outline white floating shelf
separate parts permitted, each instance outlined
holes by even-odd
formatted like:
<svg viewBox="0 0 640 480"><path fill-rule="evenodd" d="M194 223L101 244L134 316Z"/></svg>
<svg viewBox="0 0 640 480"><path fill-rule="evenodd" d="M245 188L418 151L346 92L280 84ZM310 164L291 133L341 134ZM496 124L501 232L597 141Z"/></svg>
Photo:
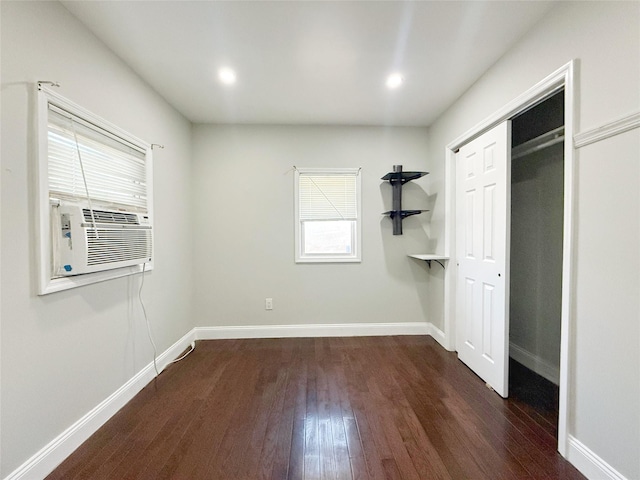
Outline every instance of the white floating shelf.
<svg viewBox="0 0 640 480"><path fill-rule="evenodd" d="M431 267L431 261L435 261L440 264L444 269L445 267L443 261L447 260L450 258L447 256L435 254L410 254L409 257L414 258L420 260L426 261L430 269Z"/></svg>
<svg viewBox="0 0 640 480"><path fill-rule="evenodd" d="M432 260L448 260L449 258L450 257L436 254L410 254L409 257L421 260L429 261Z"/></svg>

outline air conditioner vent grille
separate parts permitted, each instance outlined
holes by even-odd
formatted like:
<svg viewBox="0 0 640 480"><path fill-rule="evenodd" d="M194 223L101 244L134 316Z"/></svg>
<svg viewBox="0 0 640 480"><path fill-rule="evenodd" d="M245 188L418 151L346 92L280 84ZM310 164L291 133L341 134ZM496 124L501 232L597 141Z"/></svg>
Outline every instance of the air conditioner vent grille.
<svg viewBox="0 0 640 480"><path fill-rule="evenodd" d="M99 210L93 210L93 218L90 209L82 209L85 222L93 223L94 219L96 223L109 224L118 224L139 225L140 223L137 215L133 213Z"/></svg>
<svg viewBox="0 0 640 480"><path fill-rule="evenodd" d="M151 231L147 229L118 229L98 228L96 236L96 230L89 228L87 231L87 264L88 266L135 260L147 261L151 258L152 252L152 248Z"/></svg>

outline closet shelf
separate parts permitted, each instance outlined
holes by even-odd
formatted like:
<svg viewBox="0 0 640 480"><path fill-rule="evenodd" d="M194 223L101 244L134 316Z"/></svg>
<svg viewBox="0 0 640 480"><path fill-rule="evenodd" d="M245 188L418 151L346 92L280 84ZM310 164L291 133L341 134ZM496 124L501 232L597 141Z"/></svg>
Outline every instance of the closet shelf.
<svg viewBox="0 0 640 480"><path fill-rule="evenodd" d="M511 159L514 160L564 141L564 126L562 126L557 128L532 139L514 147L513 148L511 154Z"/></svg>

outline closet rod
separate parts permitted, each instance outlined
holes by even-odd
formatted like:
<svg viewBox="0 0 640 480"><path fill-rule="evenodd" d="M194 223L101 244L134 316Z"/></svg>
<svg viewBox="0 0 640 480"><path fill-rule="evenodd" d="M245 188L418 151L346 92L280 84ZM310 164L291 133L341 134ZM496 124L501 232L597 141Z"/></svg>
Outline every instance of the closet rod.
<svg viewBox="0 0 640 480"><path fill-rule="evenodd" d="M513 148L511 156L512 160L528 155L561 142L564 140L564 126L562 126L552 130Z"/></svg>

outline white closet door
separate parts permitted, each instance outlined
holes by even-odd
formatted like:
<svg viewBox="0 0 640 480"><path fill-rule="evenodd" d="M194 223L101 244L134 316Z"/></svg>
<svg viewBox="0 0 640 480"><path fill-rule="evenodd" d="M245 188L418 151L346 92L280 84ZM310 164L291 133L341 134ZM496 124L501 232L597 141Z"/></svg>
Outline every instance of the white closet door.
<svg viewBox="0 0 640 480"><path fill-rule="evenodd" d="M508 394L508 293L509 218L511 126L508 120L459 149L456 159L456 190L457 288L456 343L459 359L465 363L498 393L506 398Z"/></svg>

